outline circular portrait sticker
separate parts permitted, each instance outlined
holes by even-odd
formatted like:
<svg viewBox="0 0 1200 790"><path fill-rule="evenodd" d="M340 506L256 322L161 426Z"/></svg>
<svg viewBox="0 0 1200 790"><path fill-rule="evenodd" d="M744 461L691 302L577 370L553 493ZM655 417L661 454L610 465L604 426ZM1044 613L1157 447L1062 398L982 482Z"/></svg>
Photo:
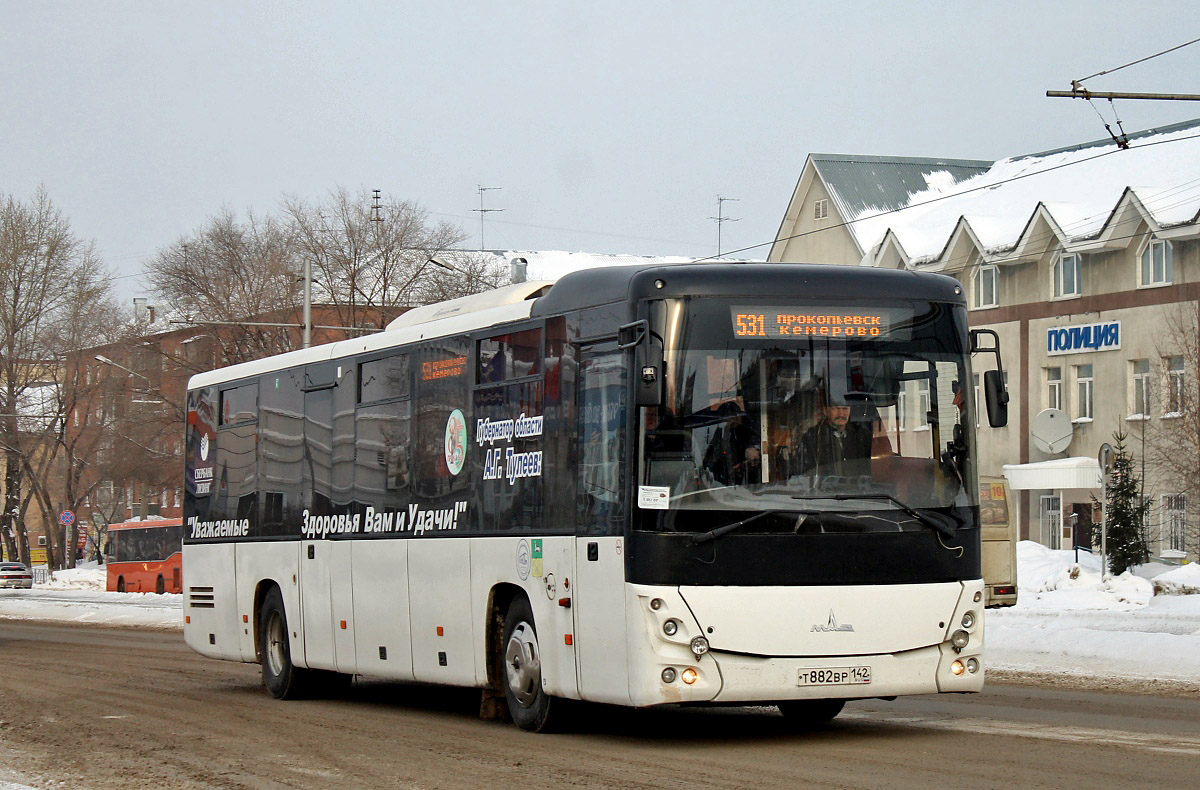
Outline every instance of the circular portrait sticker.
<svg viewBox="0 0 1200 790"><path fill-rule="evenodd" d="M461 410L455 409L450 415L447 421L445 436L445 458L448 469L452 475L458 475L461 471L465 462L467 435L465 418Z"/></svg>

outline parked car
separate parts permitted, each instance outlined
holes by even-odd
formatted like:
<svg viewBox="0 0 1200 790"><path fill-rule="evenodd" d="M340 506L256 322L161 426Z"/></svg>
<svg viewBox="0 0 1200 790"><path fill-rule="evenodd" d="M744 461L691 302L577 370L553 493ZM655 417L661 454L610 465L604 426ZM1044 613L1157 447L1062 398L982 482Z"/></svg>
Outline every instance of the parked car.
<svg viewBox="0 0 1200 790"><path fill-rule="evenodd" d="M20 563L12 562L0 562L0 587L33 588L33 579L30 570Z"/></svg>

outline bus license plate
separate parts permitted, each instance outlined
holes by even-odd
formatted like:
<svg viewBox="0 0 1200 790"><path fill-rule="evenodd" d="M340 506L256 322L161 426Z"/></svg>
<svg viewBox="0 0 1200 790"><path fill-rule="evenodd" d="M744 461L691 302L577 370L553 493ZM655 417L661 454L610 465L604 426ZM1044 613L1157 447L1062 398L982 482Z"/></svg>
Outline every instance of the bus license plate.
<svg viewBox="0 0 1200 790"><path fill-rule="evenodd" d="M867 666L854 666L852 667L801 668L798 672L798 686L804 686L867 684L871 683L871 668Z"/></svg>

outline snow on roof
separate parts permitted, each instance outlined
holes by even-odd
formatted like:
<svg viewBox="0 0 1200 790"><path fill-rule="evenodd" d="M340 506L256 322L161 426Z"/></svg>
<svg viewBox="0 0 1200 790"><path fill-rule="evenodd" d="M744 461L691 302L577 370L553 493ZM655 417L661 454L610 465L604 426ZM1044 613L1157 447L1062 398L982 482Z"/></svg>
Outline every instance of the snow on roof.
<svg viewBox="0 0 1200 790"><path fill-rule="evenodd" d="M876 249L890 229L910 260L918 264L935 260L942 254L961 219L965 221L986 255L1005 252L1016 247L1041 204L1066 243L1093 239L1101 232L1128 190L1159 229L1194 221L1200 213L1200 119L1130 136L1130 148L1122 151L1113 141L1102 141L1053 151L999 160L983 173L961 181L928 178L928 188L910 195L905 208L895 209L886 203L866 206L850 217L850 227L863 250Z"/></svg>
<svg viewBox="0 0 1200 790"><path fill-rule="evenodd" d="M614 254L597 254L582 252L548 251L492 251L507 265L517 258L524 258L527 264L525 275L526 280L540 280L555 281L572 272L599 267L635 265L642 266L657 264L686 263L696 261L694 257L670 256L645 256Z"/></svg>

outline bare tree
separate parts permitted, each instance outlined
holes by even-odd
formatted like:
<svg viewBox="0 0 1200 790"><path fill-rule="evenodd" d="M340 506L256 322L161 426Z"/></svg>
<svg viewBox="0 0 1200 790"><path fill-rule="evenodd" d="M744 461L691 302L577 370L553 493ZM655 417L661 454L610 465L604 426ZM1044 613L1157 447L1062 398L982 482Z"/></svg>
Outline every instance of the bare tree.
<svg viewBox="0 0 1200 790"><path fill-rule="evenodd" d="M166 309L175 318L195 322L220 350L223 360L231 363L254 359L298 348L299 334L285 327L255 326L251 323L287 323L293 321L303 296L295 258L296 249L287 228L272 216L260 217L249 211L244 221L227 208L210 218L203 226L160 251L146 266L149 282ZM248 322L240 326L229 326L237 322Z"/></svg>
<svg viewBox="0 0 1200 790"><path fill-rule="evenodd" d="M0 443L5 451L4 509L0 516L0 530L7 547L27 563L29 556L28 536L23 517L31 494L38 494L39 485L30 483L50 451L44 438L58 428L65 418L56 399L43 393L57 386L56 337L81 290L109 279L90 244L75 237L67 220L41 189L26 203L12 196L0 196L0 403ZM46 520L54 510L49 493L43 490L38 497ZM54 554L56 545L47 546Z"/></svg>
<svg viewBox="0 0 1200 790"><path fill-rule="evenodd" d="M1200 302L1191 301L1164 308L1162 316L1163 329L1156 347L1162 366L1158 396L1159 405L1167 418L1154 420L1145 437L1144 454L1171 495L1182 494L1186 495L1187 513L1183 527L1183 539L1189 551L1195 552L1200 543L1200 520L1196 515L1200 499L1200 363ZM1161 521L1168 515L1162 507L1155 511Z"/></svg>
<svg viewBox="0 0 1200 790"><path fill-rule="evenodd" d="M428 301L426 294L432 281L447 279L462 281L461 291L474 292L489 286L486 281L471 283L471 278L440 270L428 264L430 257L455 249L467 238L461 228L448 223L431 221L426 211L414 202L374 197L364 191L354 195L339 187L322 203L310 203L294 197L285 198L284 207L300 257L308 260L318 284L317 298L331 304L340 326L382 326L405 308Z"/></svg>

